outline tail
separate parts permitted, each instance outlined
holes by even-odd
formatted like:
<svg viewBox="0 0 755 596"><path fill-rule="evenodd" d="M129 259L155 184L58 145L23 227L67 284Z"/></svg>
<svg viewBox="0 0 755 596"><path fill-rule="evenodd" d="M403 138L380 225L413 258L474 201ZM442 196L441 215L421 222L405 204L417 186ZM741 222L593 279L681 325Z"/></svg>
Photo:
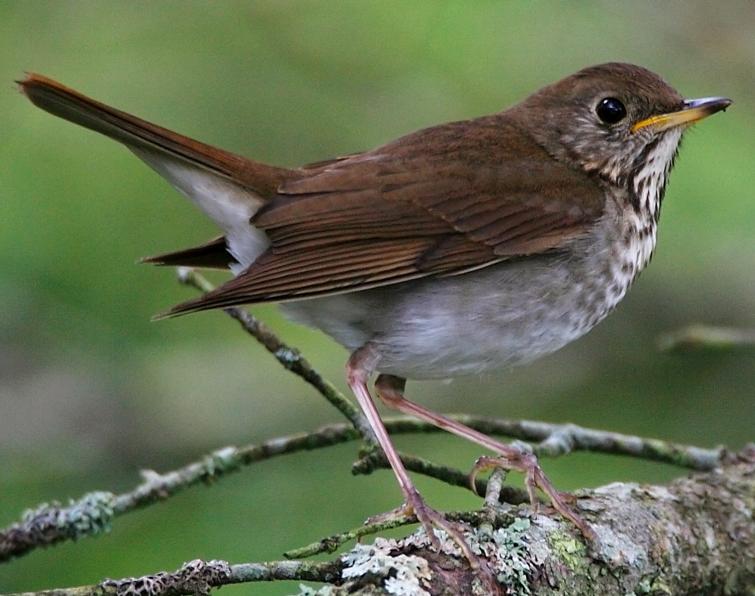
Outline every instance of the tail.
<svg viewBox="0 0 755 596"><path fill-rule="evenodd" d="M236 269L239 264L229 253L225 237L222 236L211 240L201 245L181 250L142 258L139 262L163 266L182 266L195 268L218 269Z"/></svg>
<svg viewBox="0 0 755 596"><path fill-rule="evenodd" d="M200 142L156 125L96 101L41 75L29 74L24 80L18 81L21 91L37 106L50 113L105 135L122 143L195 203L225 231L228 252L243 266L248 266L266 249L269 243L265 234L251 226L250 219L263 204L274 194L281 183L292 176L291 170L267 165Z"/></svg>

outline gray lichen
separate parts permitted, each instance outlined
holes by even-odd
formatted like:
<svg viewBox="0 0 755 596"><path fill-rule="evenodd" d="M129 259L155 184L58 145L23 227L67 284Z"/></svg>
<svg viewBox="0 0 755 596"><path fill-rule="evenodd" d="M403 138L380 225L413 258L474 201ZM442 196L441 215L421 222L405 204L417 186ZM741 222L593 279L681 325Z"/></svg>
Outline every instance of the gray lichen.
<svg viewBox="0 0 755 596"><path fill-rule="evenodd" d="M51 545L64 540L76 540L85 536L92 536L110 531L114 513L115 495L109 492L99 491L88 493L77 500L71 500L66 507L57 502L45 503L24 512L20 521L6 529L0 536L0 555L5 558L19 555L34 547Z"/></svg>
<svg viewBox="0 0 755 596"><path fill-rule="evenodd" d="M480 542L480 549L486 559L494 561L498 580L502 585L511 587L517 594L530 595L529 578L538 562L528 556L528 539L526 533L531 525L530 519L518 518L508 526L494 530L492 534L493 545L489 542Z"/></svg>
<svg viewBox="0 0 755 596"><path fill-rule="evenodd" d="M369 545L358 544L354 549L343 556L342 560L345 566L342 572L343 579L347 580L369 576L381 579L385 592L394 596L429 596L429 592L425 588L431 578L431 574L428 563L424 558L403 554L397 554L396 550L399 546L395 540L377 538L373 544Z"/></svg>
<svg viewBox="0 0 755 596"><path fill-rule="evenodd" d="M349 593L358 588L360 594L387 594L394 596L428 596L432 593L438 593L438 584L443 582L449 576L439 577L435 575L426 556L430 549L430 541L422 528L400 540L377 538L372 545L359 544L340 558L344 566L341 574L344 583L339 586L328 586L318 589L302 586L298 596L336 596ZM527 534L531 526L530 519L516 518L511 524L491 530L470 527L466 538L473 552L490 563L501 585L508 587L511 594L530 595L529 576L535 572L536 564L528 553ZM469 570L457 544L442 530L435 530L435 534L440 543L440 554L458 560L458 570L468 574L470 593L484 595L487 591ZM455 589L449 584L447 593L456 593Z"/></svg>
<svg viewBox="0 0 755 596"><path fill-rule="evenodd" d="M202 596L210 594L212 587L216 587L231 576L231 566L225 561L203 561L198 559L186 563L178 570L174 572L161 572L153 575L136 578L128 578L117 580L106 580L99 585L103 593L121 596L162 596L168 594L193 594L197 596Z"/></svg>
<svg viewBox="0 0 755 596"><path fill-rule="evenodd" d="M503 593L523 596L604 594L662 596L668 594L755 594L755 489L751 480L755 475L755 457L748 453L725 469L677 480L665 487L630 484L615 484L579 494L574 505L590 524L598 538L588 544L570 524L552 515L533 515L527 507L464 514L468 529L464 534L470 547L495 573ZM302 592L308 596L340 596L344 594L487 594L454 542L441 532L436 532L441 547L438 553L421 528L400 541L377 539L374 546L359 545L344 557L343 582L335 582L334 591Z"/></svg>

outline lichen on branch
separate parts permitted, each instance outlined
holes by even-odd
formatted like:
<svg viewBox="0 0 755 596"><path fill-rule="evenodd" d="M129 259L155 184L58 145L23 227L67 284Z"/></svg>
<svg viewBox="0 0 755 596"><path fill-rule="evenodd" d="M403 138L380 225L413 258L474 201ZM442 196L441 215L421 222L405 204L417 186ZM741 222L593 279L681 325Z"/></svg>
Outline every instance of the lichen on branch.
<svg viewBox="0 0 755 596"><path fill-rule="evenodd" d="M642 594L713 593L744 594L755 589L755 446L733 455L723 448L708 449L564 424L486 418L460 414L452 417L481 432L513 438L541 457L559 457L579 450L622 455L669 463L706 473L675 481L666 487L619 484L577 492L575 506L594 528L597 539L589 544L569 524L544 512L531 511L523 490L503 485L505 475L496 470L488 481L477 479L475 491L486 496L479 511L448 513L447 517L465 526L468 543L495 573L503 594ZM337 596L343 594L483 594L479 576L459 552L456 544L439 533L442 549L434 552L422 527L401 540L378 537L370 544L360 544L328 561L309 561L305 557L337 551L349 542L417 521L412 516L405 516L341 532L285 554L294 560L239 563L193 560L173 572L163 571L143 577L104 580L98 584L35 593L59 596L121 595L148 596L209 593L213 588L236 583L285 580L322 582L325 587L301 587L301 595ZM126 493L92 492L67 504L43 504L24 513L19 521L0 531L0 563L40 548L107 532L116 517L167 499L195 485L206 484L272 457L359 440L363 447L352 471L367 474L387 465L360 411L297 351L280 340L266 325L241 308L229 308L224 311L267 349L279 363L313 387L349 421L244 447L225 447L169 472L142 471L142 482ZM408 470L471 490L466 472L409 454L400 454ZM384 421L390 434L438 432L438 428L413 419L395 418ZM178 272L181 282L207 292L213 286L191 269Z"/></svg>

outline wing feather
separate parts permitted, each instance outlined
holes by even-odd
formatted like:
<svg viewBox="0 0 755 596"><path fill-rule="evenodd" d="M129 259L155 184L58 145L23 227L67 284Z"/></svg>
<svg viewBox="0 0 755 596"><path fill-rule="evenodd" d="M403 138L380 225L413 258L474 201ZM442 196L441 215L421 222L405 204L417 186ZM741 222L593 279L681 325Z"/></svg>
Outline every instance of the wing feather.
<svg viewBox="0 0 755 596"><path fill-rule="evenodd" d="M420 277L456 275L508 259L564 249L571 241L588 232L603 212L604 200L599 183L585 174L560 164L500 115L497 126L490 126L489 118L427 129L376 150L301 169L281 185L277 194L252 219L252 224L265 232L272 242L268 251L236 278L203 297L178 306L168 314L246 303L296 300L393 284Z"/></svg>

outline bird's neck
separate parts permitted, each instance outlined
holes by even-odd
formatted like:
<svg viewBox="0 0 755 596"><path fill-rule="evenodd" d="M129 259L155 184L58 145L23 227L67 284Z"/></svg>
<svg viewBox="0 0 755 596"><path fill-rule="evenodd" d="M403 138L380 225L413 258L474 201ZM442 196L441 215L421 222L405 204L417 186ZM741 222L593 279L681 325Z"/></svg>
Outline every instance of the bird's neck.
<svg viewBox="0 0 755 596"><path fill-rule="evenodd" d="M657 222L660 216L661 204L664 196L669 174L673 166L680 142L682 133L680 129L670 131L647 145L635 162L635 167L632 174L627 181L628 189L632 196L632 202L635 209L642 219Z"/></svg>
<svg viewBox="0 0 755 596"><path fill-rule="evenodd" d="M642 153L636 161L631 175L624 179L616 180L614 185L616 201L614 205L618 212L605 219L609 222L617 220L621 224L615 229L611 223L607 225L605 239L611 246L608 254L620 256L614 260L613 267L619 269L614 272L622 295L650 261L655 250L657 235L657 226L664 194L670 171L673 166L681 138L681 130L672 130L645 146ZM620 266L615 264L621 260Z"/></svg>

